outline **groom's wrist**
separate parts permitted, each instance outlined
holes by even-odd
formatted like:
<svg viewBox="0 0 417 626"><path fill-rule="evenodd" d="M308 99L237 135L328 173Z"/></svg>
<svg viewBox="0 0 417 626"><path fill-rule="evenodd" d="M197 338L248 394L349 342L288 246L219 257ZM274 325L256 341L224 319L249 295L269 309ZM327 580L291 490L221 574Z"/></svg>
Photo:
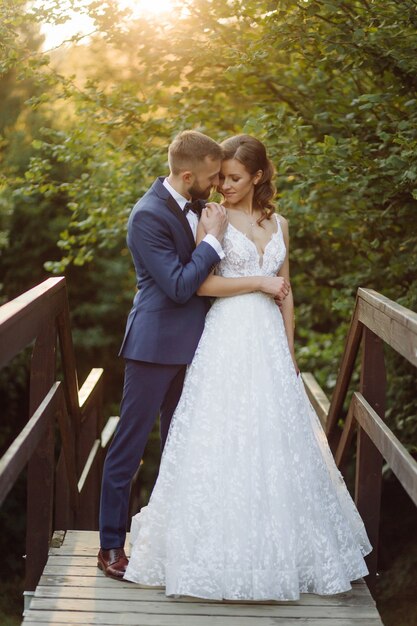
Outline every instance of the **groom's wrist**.
<svg viewBox="0 0 417 626"><path fill-rule="evenodd" d="M203 241L204 241L212 247L218 255L220 259L223 259L225 255L222 247L221 244L215 236L209 233L208 234L207 233L203 239Z"/></svg>

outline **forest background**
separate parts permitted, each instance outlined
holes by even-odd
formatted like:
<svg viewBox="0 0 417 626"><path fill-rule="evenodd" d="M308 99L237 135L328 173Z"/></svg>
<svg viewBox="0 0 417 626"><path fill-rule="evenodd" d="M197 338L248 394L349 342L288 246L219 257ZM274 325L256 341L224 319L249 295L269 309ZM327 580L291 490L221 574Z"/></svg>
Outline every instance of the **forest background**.
<svg viewBox="0 0 417 626"><path fill-rule="evenodd" d="M371 288L415 311L417 302L417 2L413 0L282 0L276 1L228 0L185 0L177 6L173 0L169 12L132 15L116 1L0 0L0 296L2 304L53 273L66 274L80 381L92 366L105 367L106 415L117 414L122 384L122 363L116 358L135 287L133 268L125 242L126 221L132 205L157 176L167 172L166 147L177 131L195 127L218 140L244 131L265 141L277 171L277 210L290 220L292 284L295 298L297 357L302 370L313 372L328 395L332 394L357 287ZM377 601L386 625L406 626L417 623L414 589L417 560L416 513L389 470L385 468ZM0 514L1 578L0 621L3 625L20 623L25 521L24 476L8 498ZM417 420L415 400L415 370L387 348L388 386L387 422L414 456L417 451ZM28 353L0 372L1 429L0 447L3 451L26 420ZM58 25L67 22L71 11L90 17L93 32L72 36L69 42L48 51L43 44L41 24ZM146 503L158 463L158 440L156 430L147 451L142 476L142 500Z"/></svg>

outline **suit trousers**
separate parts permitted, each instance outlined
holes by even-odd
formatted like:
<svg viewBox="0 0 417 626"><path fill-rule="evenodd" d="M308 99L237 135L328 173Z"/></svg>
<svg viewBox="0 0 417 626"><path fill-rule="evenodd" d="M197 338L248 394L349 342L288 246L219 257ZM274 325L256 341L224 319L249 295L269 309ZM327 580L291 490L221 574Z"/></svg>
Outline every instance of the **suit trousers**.
<svg viewBox="0 0 417 626"><path fill-rule="evenodd" d="M104 464L100 507L100 536L101 548L106 549L118 548L124 546L126 534L130 489L131 481L139 466L149 436L158 414L160 415L162 449L167 437L172 416L180 398L187 365L156 364L126 359L124 385L119 422Z"/></svg>

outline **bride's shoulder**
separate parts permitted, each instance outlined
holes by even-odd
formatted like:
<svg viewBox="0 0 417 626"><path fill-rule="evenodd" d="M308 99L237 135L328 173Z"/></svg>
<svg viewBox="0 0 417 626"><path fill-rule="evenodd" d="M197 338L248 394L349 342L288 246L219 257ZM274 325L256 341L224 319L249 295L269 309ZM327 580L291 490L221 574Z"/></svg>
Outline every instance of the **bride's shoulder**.
<svg viewBox="0 0 417 626"><path fill-rule="evenodd" d="M288 232L288 221L285 217L280 214L276 212L274 214L281 227L287 232Z"/></svg>

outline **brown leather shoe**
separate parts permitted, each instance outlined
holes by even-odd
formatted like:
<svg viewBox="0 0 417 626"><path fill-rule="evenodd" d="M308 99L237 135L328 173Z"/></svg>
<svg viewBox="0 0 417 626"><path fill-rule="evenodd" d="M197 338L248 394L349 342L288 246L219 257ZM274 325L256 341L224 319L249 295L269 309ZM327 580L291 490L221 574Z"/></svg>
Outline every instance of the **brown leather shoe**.
<svg viewBox="0 0 417 626"><path fill-rule="evenodd" d="M102 570L106 576L108 576L118 580L122 580L128 564L128 560L123 548L115 548L117 549L104 550L100 549L98 553L98 560L97 564L98 568Z"/></svg>

